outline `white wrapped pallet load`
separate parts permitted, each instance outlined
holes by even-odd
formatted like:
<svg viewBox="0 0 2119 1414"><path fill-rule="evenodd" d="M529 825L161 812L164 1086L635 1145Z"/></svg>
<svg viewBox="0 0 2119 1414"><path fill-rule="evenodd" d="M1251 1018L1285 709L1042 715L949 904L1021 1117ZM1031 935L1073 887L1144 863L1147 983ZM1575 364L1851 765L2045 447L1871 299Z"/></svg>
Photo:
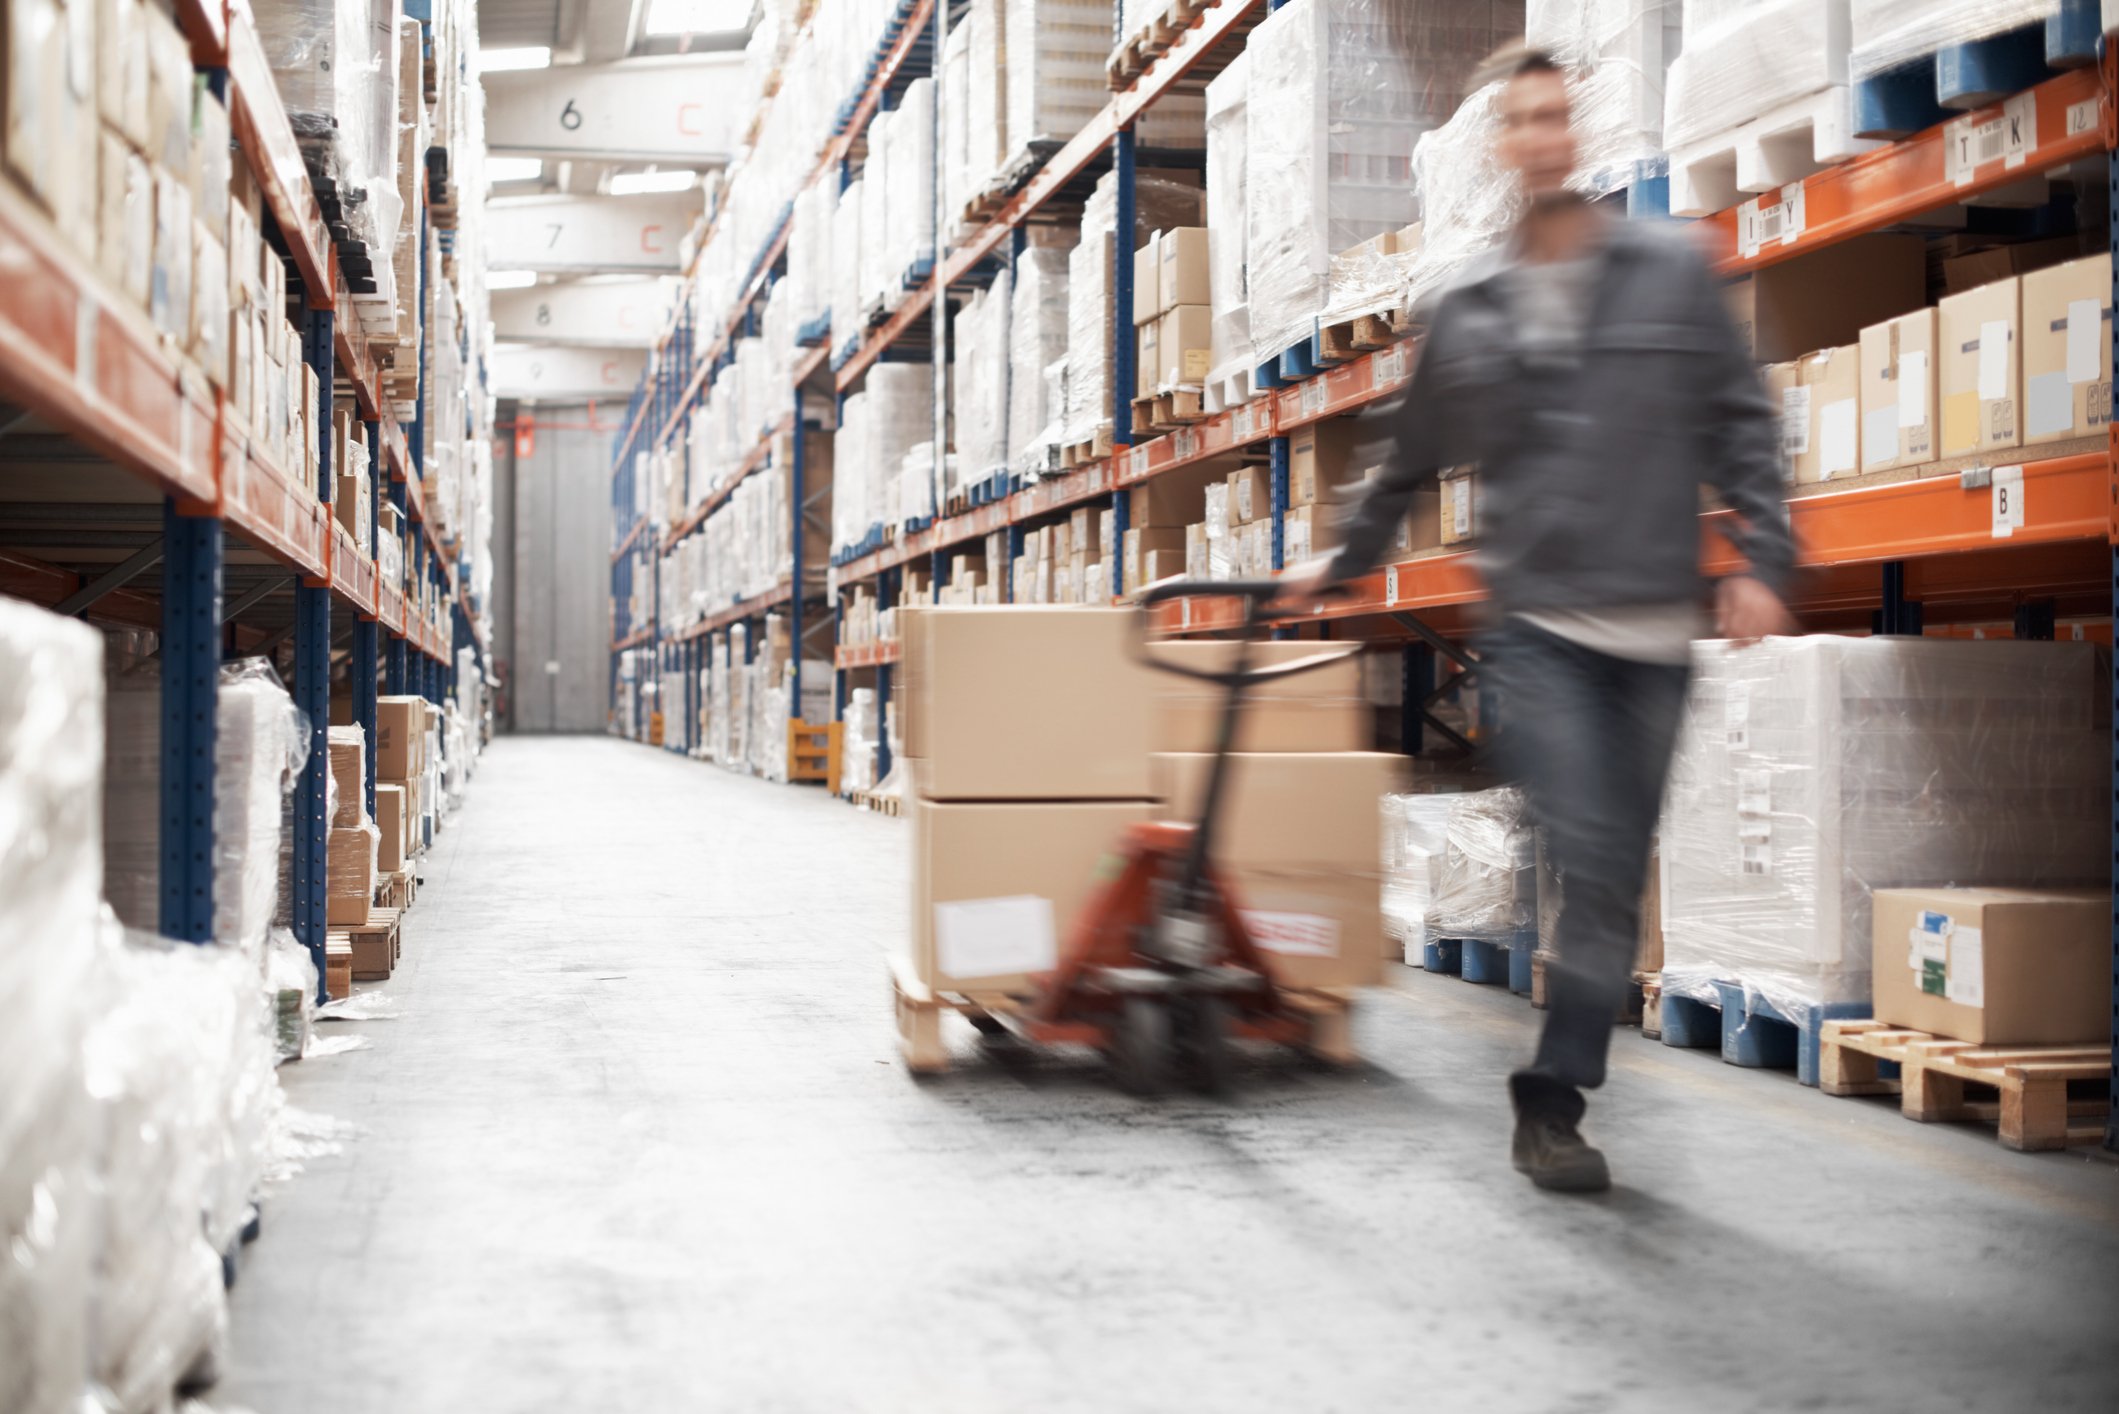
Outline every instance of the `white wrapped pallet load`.
<svg viewBox="0 0 2119 1414"><path fill-rule="evenodd" d="M1105 65L1111 49L1113 13L1109 0L1002 0L1006 156L1001 166L1004 180L1032 170L1093 119L1110 97Z"/></svg>
<svg viewBox="0 0 2119 1414"><path fill-rule="evenodd" d="M1009 322L1012 294L1009 272L1004 268L988 287L975 293L956 318L954 335L956 460L965 482L948 488L954 495L1006 468L1010 449L1010 359Z"/></svg>
<svg viewBox="0 0 2119 1414"><path fill-rule="evenodd" d="M34 1414L59 1414L83 1408L90 1367L92 1267L100 1219L91 1189L98 1136L82 1065L82 1042L98 1006L95 948L103 873L104 677L102 637L84 624L0 597L0 1076L0 1287L0 1408Z"/></svg>
<svg viewBox="0 0 2119 1414"><path fill-rule="evenodd" d="M1060 441L1061 400L1053 396L1047 371L1056 364L1064 367L1068 336L1068 252L1062 248L1034 245L1025 248L1014 260L1008 329L1008 462L1019 474L1036 475L1056 467L1056 449Z"/></svg>
<svg viewBox="0 0 2119 1414"><path fill-rule="evenodd" d="M862 179L856 179L840 193L835 210L832 231L832 248L835 253L831 302L832 320L831 335L836 353L842 354L857 343L866 326L862 313L862 220L864 203Z"/></svg>
<svg viewBox="0 0 2119 1414"><path fill-rule="evenodd" d="M1248 298L1246 201L1249 55L1240 53L1206 88L1206 178L1210 289L1212 312L1212 367L1208 381L1218 385L1231 378L1248 376L1259 362L1251 343Z"/></svg>
<svg viewBox="0 0 2119 1414"><path fill-rule="evenodd" d="M896 236L890 225L892 207L889 189L896 172L891 154L898 127L897 114L879 110L870 122L867 136L868 154L862 177L861 242L857 249L860 268L860 313L864 322L880 317L897 304L897 289L902 267L895 264L897 251Z"/></svg>
<svg viewBox="0 0 2119 1414"><path fill-rule="evenodd" d="M1428 935L1426 918L1434 893L1434 879L1446 850L1451 811L1459 796L1446 794L1394 794L1383 797L1384 884L1382 910L1385 933L1402 944L1404 961L1418 966Z"/></svg>
<svg viewBox="0 0 2119 1414"><path fill-rule="evenodd" d="M970 81L970 28L964 23L950 26L943 62L944 85L940 163L945 230L955 231L961 215L976 192L972 184L969 159L971 102L965 97Z"/></svg>
<svg viewBox="0 0 2119 1414"><path fill-rule="evenodd" d="M1197 188L1166 180L1142 177L1135 181L1135 228L1121 240L1117 231L1116 173L1107 173L1096 185L1084 207L1080 241L1070 254L1068 281L1068 335L1063 442L1070 445L1090 442L1107 432L1112 423L1113 319L1115 260L1121 256L1128 261L1155 231L1200 224L1203 195Z"/></svg>
<svg viewBox="0 0 2119 1414"><path fill-rule="evenodd" d="M960 213L963 205L994 188L1009 150L1006 62L1009 52L1004 26L1006 17L1003 0L972 0L965 20L966 42L963 85L951 90L950 102L964 109L963 185L959 205L951 208L952 217Z"/></svg>
<svg viewBox="0 0 2119 1414"><path fill-rule="evenodd" d="M794 320L799 332L830 321L832 268L832 228L836 202L836 187L826 181L805 188L797 199L789 241L788 269Z"/></svg>
<svg viewBox="0 0 2119 1414"><path fill-rule="evenodd" d="M873 687L859 687L849 691L842 721L841 786L844 793L851 794L872 789L876 781L878 728L876 720L876 695Z"/></svg>
<svg viewBox="0 0 2119 1414"><path fill-rule="evenodd" d="M2108 869L2109 650L2095 644L1811 636L1768 640L1747 650L1716 642L1696 645L1691 705L1667 791L1660 835L1666 894L1664 993L1715 1002L1717 982L1734 983L1792 1019L1814 1005L1867 1004L1871 993L1871 890L1882 887L2070 884L2102 881Z"/></svg>
<svg viewBox="0 0 2119 1414"><path fill-rule="evenodd" d="M922 78L910 83L891 117L886 187L888 248L886 259L889 285L887 307L893 308L904 299L907 279L922 261L931 261L934 253L935 155L935 88L932 79Z"/></svg>
<svg viewBox="0 0 2119 1414"><path fill-rule="evenodd" d="M1509 944L1536 927L1535 833L1521 788L1506 787L1451 796L1442 852L1433 868L1431 893L1424 921L1428 939L1463 939Z"/></svg>
<svg viewBox="0 0 2119 1414"><path fill-rule="evenodd" d="M1947 46L1966 44L2046 20L2062 11L2061 0L1850 0L1850 75L1857 81L1922 59Z"/></svg>
<svg viewBox="0 0 2119 1414"><path fill-rule="evenodd" d="M1502 38L1493 21L1430 28L1387 0L1295 0L1264 19L1250 40L1248 171L1274 173L1274 181L1246 183L1250 334L1260 363L1312 338L1329 298L1334 256L1400 230L1418 218L1412 174L1415 146L1454 114L1477 62ZM1378 310L1396 303L1399 290L1373 291Z"/></svg>
<svg viewBox="0 0 2119 1414"><path fill-rule="evenodd" d="M1569 67L1574 130L1578 147L1578 184L1591 192L1615 189L1631 181L1636 165L1656 158L1662 153L1667 71L1681 50L1683 11L1680 0L1525 0L1525 41L1548 51Z"/></svg>

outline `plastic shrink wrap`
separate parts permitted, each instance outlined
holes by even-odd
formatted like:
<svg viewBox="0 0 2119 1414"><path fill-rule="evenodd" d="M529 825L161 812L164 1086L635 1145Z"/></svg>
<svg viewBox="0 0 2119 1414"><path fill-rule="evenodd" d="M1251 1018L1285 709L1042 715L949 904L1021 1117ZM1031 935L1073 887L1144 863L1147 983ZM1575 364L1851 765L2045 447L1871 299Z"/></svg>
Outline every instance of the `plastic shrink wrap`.
<svg viewBox="0 0 2119 1414"><path fill-rule="evenodd" d="M861 189L861 243L854 248L861 274L858 307L864 325L896 305L894 295L904 268L896 260L901 252L890 224L891 214L890 188L896 168L893 152L900 124L897 112L880 111L872 118L867 134L868 156L859 185Z"/></svg>
<svg viewBox="0 0 2119 1414"><path fill-rule="evenodd" d="M838 197L830 184L820 183L805 189L797 199L789 243L788 269L792 285L793 317L799 331L829 321L833 260L832 227Z"/></svg>
<svg viewBox="0 0 2119 1414"><path fill-rule="evenodd" d="M82 1066L82 1040L95 1014L95 946L102 875L100 828L104 766L104 648L100 635L79 623L0 596L0 1078L0 1315L0 1409L46 1414L76 1410L90 1368L90 1287L98 1221L90 1195L97 1136Z"/></svg>
<svg viewBox="0 0 2119 1414"><path fill-rule="evenodd" d="M1010 454L1011 368L1010 322L1012 294L1010 275L1004 268L989 287L976 293L956 318L954 341L955 375L953 407L957 461L967 482L974 485L1007 466ZM952 485L952 493L967 487Z"/></svg>
<svg viewBox="0 0 2119 1414"><path fill-rule="evenodd" d="M1461 796L1445 794L1394 794L1383 797L1383 921L1386 934L1402 943L1407 962L1418 963L1428 936L1426 918L1433 896L1435 870L1446 849L1450 814Z"/></svg>
<svg viewBox="0 0 2119 1414"><path fill-rule="evenodd" d="M831 335L836 353L843 353L858 343L860 334L866 327L862 314L862 259L863 181L857 178L840 193L835 211L832 230L832 250L842 254L834 259L831 304ZM726 307L725 302L710 307Z"/></svg>
<svg viewBox="0 0 2119 1414"><path fill-rule="evenodd" d="M2093 644L1811 636L1773 640L1740 651L1720 643L1697 644L1691 705L1666 795L1661 836L1666 891L1664 993L1715 1000L1715 981L1736 983L1791 1016L1812 1004L1865 1003L1870 999L1870 892L1876 887L2057 885L2101 881L2108 871L2109 650Z"/></svg>
<svg viewBox="0 0 2119 1414"><path fill-rule="evenodd" d="M1443 850L1434 873L1426 926L1430 937L1506 942L1535 929L1535 835L1520 787L1504 787L1452 797Z"/></svg>
<svg viewBox="0 0 2119 1414"><path fill-rule="evenodd" d="M1048 371L1057 363L1064 365L1068 338L1068 250L1035 244L1020 252L1014 263L1008 331L1008 429L1010 465L1023 474L1039 474L1057 464L1053 454L1061 439L1059 401L1053 397Z"/></svg>
<svg viewBox="0 0 2119 1414"><path fill-rule="evenodd" d="M1252 350L1248 301L1246 196L1247 172L1249 55L1240 52L1222 73L1208 83L1205 96L1207 222L1212 313L1212 382L1248 373L1261 361Z"/></svg>
<svg viewBox="0 0 2119 1414"><path fill-rule="evenodd" d="M1664 139L1672 151L1714 138L1783 105L1849 82L1849 0L1685 0L1682 19L1683 50L1668 69Z"/></svg>
<svg viewBox="0 0 2119 1414"><path fill-rule="evenodd" d="M876 716L876 690L870 687L854 688L848 694L843 720L842 739L842 790L847 793L871 790L876 782L878 727Z"/></svg>
<svg viewBox="0 0 2119 1414"><path fill-rule="evenodd" d="M892 307L903 300L905 282L922 262L932 260L934 252L935 162L935 87L932 79L922 78L910 83L890 118L889 166L886 183L888 245L885 282L896 287L887 303Z"/></svg>
<svg viewBox="0 0 2119 1414"><path fill-rule="evenodd" d="M401 216L396 177L398 93L398 5L359 0L257 0L252 7L258 37L291 123L312 171L331 180L353 235L376 249L376 275L387 275Z"/></svg>
<svg viewBox="0 0 2119 1414"><path fill-rule="evenodd" d="M1680 0L1525 0L1525 39L1569 65L1574 129L1579 151L1577 183L1590 191L1614 190L1633 179L1636 163L1652 162L1662 153L1667 71L1681 50L1683 10Z"/></svg>
<svg viewBox="0 0 2119 1414"><path fill-rule="evenodd" d="M1113 11L1109 0L1002 0L1000 7L1005 75L1002 176L1007 179L1034 168L1095 117L1110 97L1105 66L1112 46Z"/></svg>
<svg viewBox="0 0 2119 1414"><path fill-rule="evenodd" d="M1849 59L1851 76L1857 81L1926 57L1945 46L1969 43L2048 19L2061 11L2061 0L1850 0L1851 44Z"/></svg>

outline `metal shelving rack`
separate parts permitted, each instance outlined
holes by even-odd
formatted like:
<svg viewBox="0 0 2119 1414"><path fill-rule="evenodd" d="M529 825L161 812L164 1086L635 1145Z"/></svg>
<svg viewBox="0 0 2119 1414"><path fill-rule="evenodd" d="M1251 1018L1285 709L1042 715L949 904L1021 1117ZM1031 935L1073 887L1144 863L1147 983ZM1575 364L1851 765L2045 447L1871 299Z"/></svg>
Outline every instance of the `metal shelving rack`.
<svg viewBox="0 0 2119 1414"><path fill-rule="evenodd" d="M1991 465L1931 478L1884 472L1790 502L1805 572L1793 607L1814 628L1913 623L1924 599L1929 622L2008 617L2012 605L2064 599L2092 617L2119 610L2119 427L2101 452L2029 457L2021 463L2021 524L1997 524ZM2119 190L2119 69L2108 37L2097 65L2063 72L2025 91L2036 114L2026 151L1958 172L1944 160L1948 124L1931 127L1707 219L1722 271L1733 277L2102 154ZM1306 424L1360 410L1400 389L1418 350L1411 340L1340 363L1177 431L1138 441L1130 430L1131 260L1115 262L1113 454L1062 476L1017 485L1001 499L897 533L887 544L835 564L831 592L865 580L888 592L903 566L1083 504L1109 504L1123 518L1126 488L1174 469L1263 443L1273 473L1273 560L1281 562L1289 434ZM1220 0L1203 8L1188 31L1057 152L975 235L943 254L934 273L834 371L835 390L843 394L944 299L1095 161L1107 156L1129 183L1134 121L1220 47L1237 43L1278 0ZM1378 570L1296 632L1405 642L1408 684L1430 684L1433 653L1467 630L1483 590L1467 552L1433 552ZM1201 599L1157 607L1156 630L1177 635L1235 627L1234 605ZM2119 732L2113 759L2113 1077L2119 1083ZM838 672L877 670L879 695L887 695L895 643L838 647ZM1740 230L1759 214L1777 205L1788 234L1762 249L1740 244ZM1719 571L1737 560L1711 514L1703 517L1702 562ZM2119 1149L2119 1084L2115 1082L2106 1145ZM1998 102L1959 117L1980 121L2003 113ZM2119 203L2115 203L2110 248L2119 267ZM620 635L614 649L649 640L643 630ZM1130 215L1130 185L1121 185L1121 228ZM754 604L716 618L720 625L766 606ZM632 430L618 446L621 478Z"/></svg>
<svg viewBox="0 0 2119 1414"><path fill-rule="evenodd" d="M379 370L335 318L351 301L311 182L247 8L238 0L179 0L177 18L197 68L229 106L232 136L264 195L269 240L289 264L305 360L318 373L318 484L305 484L227 414L226 400L195 367L169 354L143 313L127 306L18 190L0 183L0 245L15 269L0 285L0 397L53 429L71 464L63 480L0 469L0 504L11 518L54 530L0 532L0 591L70 613L158 631L162 664L160 931L190 943L211 940L215 699L222 656L269 651L293 639L295 700L311 721L311 751L298 786L294 828L295 931L324 975L329 694L334 610L349 623L354 720L368 732L368 803L373 803L378 670L393 693L417 693L439 703L452 685L457 647L484 648L460 589L457 557L425 515L419 441L390 417ZM412 528L407 553L411 592L380 582L375 528L361 546L332 517L332 403L350 396L366 428L373 496L389 495ZM26 548L80 540L128 535L144 543L122 564L95 576L36 559ZM159 560L159 593L138 581Z"/></svg>

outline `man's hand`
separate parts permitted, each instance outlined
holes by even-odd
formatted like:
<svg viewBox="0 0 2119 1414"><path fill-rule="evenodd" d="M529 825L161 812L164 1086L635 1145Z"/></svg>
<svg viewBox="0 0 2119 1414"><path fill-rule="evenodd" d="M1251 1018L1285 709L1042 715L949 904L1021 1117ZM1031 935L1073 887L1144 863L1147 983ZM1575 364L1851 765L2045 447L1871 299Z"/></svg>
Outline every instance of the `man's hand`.
<svg viewBox="0 0 2119 1414"><path fill-rule="evenodd" d="M1735 575L1722 580L1717 587L1717 628L1720 635L1742 646L1749 646L1765 636L1789 633L1793 627L1792 617L1778 596L1761 581L1749 575Z"/></svg>
<svg viewBox="0 0 2119 1414"><path fill-rule="evenodd" d="M1285 569L1279 579L1279 591L1269 607L1277 612L1290 615L1310 613L1325 590L1334 583L1331 573L1332 561L1330 557L1319 557Z"/></svg>

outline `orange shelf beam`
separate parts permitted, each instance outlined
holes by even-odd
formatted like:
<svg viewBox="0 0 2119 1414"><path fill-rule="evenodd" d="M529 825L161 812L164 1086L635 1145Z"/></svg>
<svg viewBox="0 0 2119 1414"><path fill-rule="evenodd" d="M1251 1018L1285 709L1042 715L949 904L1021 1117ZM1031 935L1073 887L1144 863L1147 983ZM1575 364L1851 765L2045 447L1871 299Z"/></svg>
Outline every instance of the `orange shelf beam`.
<svg viewBox="0 0 2119 1414"><path fill-rule="evenodd" d="M738 486L766 465L775 439L789 432L792 426L792 415L779 422L754 446L732 478L709 495L694 512L665 536L660 547L665 554L674 549L681 540L700 528L710 516L730 499Z"/></svg>
<svg viewBox="0 0 2119 1414"><path fill-rule="evenodd" d="M867 644L840 646L835 651L835 667L840 670L864 669L899 662L901 645L895 640Z"/></svg>

